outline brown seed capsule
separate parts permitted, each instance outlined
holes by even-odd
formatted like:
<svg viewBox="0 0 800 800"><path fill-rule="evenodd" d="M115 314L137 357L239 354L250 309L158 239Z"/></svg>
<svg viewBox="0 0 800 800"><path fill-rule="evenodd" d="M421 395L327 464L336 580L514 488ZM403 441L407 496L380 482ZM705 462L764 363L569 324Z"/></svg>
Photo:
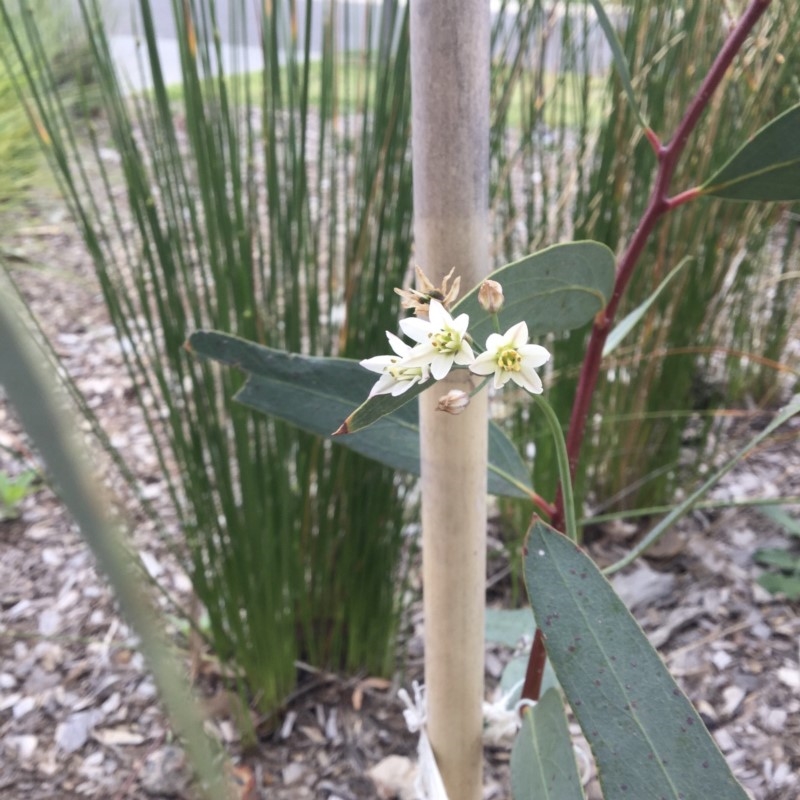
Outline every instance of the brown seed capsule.
<svg viewBox="0 0 800 800"><path fill-rule="evenodd" d="M441 396L438 402L438 410L455 415L462 413L469 404L470 400L469 394L461 390L454 389L449 391L446 395Z"/></svg>
<svg viewBox="0 0 800 800"><path fill-rule="evenodd" d="M495 314L502 308L504 301L503 290L501 284L496 281L489 279L485 279L482 283L479 290L478 299L480 304L488 313Z"/></svg>

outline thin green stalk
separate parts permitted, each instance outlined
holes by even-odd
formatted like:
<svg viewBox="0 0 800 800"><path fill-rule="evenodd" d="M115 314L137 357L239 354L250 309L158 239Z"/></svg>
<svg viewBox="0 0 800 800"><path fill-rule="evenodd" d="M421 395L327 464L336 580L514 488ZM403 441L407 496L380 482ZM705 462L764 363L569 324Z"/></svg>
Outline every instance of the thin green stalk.
<svg viewBox="0 0 800 800"><path fill-rule="evenodd" d="M670 513L655 526L626 556L604 570L604 574L611 575L626 567L653 545L673 524L696 504L699 498L703 496L735 467L737 463L741 460L778 427L800 412L800 400L796 400L781 411L764 430L754 437L732 458L720 469L711 476L681 502L674 506Z"/></svg>
<svg viewBox="0 0 800 800"><path fill-rule="evenodd" d="M540 395L533 395L534 400L543 413L554 441L559 477L563 491L563 512L565 531L566 535L575 543L579 543L578 527L576 521L575 509L568 455L566 443L561 425L555 412L548 402Z"/></svg>

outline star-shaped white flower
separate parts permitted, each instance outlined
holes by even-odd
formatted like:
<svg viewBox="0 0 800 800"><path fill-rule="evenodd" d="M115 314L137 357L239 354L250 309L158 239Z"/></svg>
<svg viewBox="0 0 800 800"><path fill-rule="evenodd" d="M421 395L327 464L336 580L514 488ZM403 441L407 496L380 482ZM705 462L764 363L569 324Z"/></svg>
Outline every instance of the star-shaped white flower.
<svg viewBox="0 0 800 800"><path fill-rule="evenodd" d="M405 363L405 359L414 353L414 348L408 345L395 335L387 331L386 335L392 349L396 355L387 355L374 357L360 361L360 365L371 371L382 374L380 378L373 386L368 397L384 394L399 395L407 391L416 384L426 381L430 374L427 364L409 366Z"/></svg>
<svg viewBox="0 0 800 800"><path fill-rule="evenodd" d="M550 358L549 350L539 345L528 344L528 331L526 323L522 321L513 326L503 335L495 333L489 336L486 343L486 351L478 356L470 366L470 370L479 375L489 375L494 373L493 386L497 389L501 388L510 380L535 395L543 392L542 382L535 370L545 364Z"/></svg>
<svg viewBox="0 0 800 800"><path fill-rule="evenodd" d="M400 326L404 334L418 343L413 349L413 353L403 360L407 366L418 366L429 365L431 374L438 381L446 376L454 364L469 365L474 361L474 355L466 337L469 318L467 314L462 314L453 319L439 301L431 299L429 305L429 320L412 317L400 320Z"/></svg>

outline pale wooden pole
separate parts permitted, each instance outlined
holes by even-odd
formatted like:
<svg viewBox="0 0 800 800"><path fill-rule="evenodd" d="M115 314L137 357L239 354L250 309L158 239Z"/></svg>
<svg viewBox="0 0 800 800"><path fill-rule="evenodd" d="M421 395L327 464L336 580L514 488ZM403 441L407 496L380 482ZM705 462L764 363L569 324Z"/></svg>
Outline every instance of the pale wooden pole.
<svg viewBox="0 0 800 800"><path fill-rule="evenodd" d="M425 641L425 679L428 695L428 733L450 800L478 800L482 795L482 722L486 548L487 394L480 391L462 415L451 416L436 409L438 399L452 388L470 389L474 381L465 370L458 370L420 396L421 429L423 573ZM412 142L413 155L415 259L436 286L453 266L462 279L462 293L478 283L489 271L488 178L489 154L489 61L490 13L488 0L411 0Z"/></svg>

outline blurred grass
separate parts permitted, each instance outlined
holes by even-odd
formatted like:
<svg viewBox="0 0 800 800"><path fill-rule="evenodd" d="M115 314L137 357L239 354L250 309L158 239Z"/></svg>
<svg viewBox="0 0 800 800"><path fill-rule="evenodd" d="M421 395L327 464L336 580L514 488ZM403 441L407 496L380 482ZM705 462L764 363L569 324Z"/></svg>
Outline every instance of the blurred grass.
<svg viewBox="0 0 800 800"><path fill-rule="evenodd" d="M16 87L22 75L22 64L13 52L9 26L3 24L0 28L0 51L5 68L0 71L0 204L18 200L35 179L43 164L40 145L27 117ZM75 81L74 64L81 59L84 42L64 9L55 7L45 0L36 0L29 6L38 19L47 48L56 55L57 79L68 89ZM14 25L21 24L19 3L11 7Z"/></svg>

